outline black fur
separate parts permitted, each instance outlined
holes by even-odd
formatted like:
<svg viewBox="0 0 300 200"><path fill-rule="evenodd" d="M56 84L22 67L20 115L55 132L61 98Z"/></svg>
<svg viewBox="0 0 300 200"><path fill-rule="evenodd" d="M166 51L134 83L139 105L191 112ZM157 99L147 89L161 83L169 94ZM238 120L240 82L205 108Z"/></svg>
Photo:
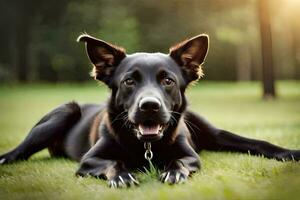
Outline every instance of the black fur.
<svg viewBox="0 0 300 200"><path fill-rule="evenodd" d="M217 128L208 123L201 117L187 109L187 101L185 95L185 90L190 83L199 79L202 74L201 65L204 61L208 50L208 36L200 35L185 41L171 48L169 55L158 53L137 53L130 55L126 55L123 49L87 35L81 35L78 40L86 43L87 51L89 57L94 66L93 77L107 84L111 91L111 97L107 104L102 105L88 104L80 105L74 102L65 104L55 109L41 119L32 129L29 134L21 144L10 152L0 156L0 164L9 163L19 160L25 160L38 151L48 148L52 156L64 156L81 162L76 174L82 176L88 175L108 179L110 187L123 187L139 183L131 173L134 170L150 166L144 156L144 142L151 142L154 155L152 162L163 171L160 177L160 181L172 184L183 182L194 172L200 169L199 152L204 149L216 151L230 151L248 153L281 160L300 160L300 150L291 150L276 146L267 142L245 138Z"/></svg>

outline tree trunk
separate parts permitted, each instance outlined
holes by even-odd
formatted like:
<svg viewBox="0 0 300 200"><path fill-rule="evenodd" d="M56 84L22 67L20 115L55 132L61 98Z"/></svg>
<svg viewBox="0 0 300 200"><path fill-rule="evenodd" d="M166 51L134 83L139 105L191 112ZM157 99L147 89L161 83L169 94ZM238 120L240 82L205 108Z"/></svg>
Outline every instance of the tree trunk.
<svg viewBox="0 0 300 200"><path fill-rule="evenodd" d="M259 0L258 3L259 18L260 24L261 41L262 61L262 65L263 71L262 69L263 89L263 97L266 99L272 99L276 97L275 88L274 71L273 66L272 49L272 45L271 28L269 10L269 0Z"/></svg>

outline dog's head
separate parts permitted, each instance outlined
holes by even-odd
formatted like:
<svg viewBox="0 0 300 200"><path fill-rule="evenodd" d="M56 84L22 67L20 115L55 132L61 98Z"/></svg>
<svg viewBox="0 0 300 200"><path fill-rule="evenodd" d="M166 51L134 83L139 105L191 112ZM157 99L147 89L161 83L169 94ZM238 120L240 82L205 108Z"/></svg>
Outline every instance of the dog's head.
<svg viewBox="0 0 300 200"><path fill-rule="evenodd" d="M150 141L161 139L165 130L168 126L177 124L181 114L186 109L186 102L184 92L187 86L192 82L197 80L203 75L201 65L204 61L208 50L208 36L203 34L184 41L170 48L169 54L155 53L138 53L127 55L124 49L84 34L79 37L77 41L82 41L86 43L87 54L94 66L92 74L94 78L105 83L112 91L112 95L110 105L116 112L113 120L123 119L123 123L129 123L131 128L139 140Z"/></svg>

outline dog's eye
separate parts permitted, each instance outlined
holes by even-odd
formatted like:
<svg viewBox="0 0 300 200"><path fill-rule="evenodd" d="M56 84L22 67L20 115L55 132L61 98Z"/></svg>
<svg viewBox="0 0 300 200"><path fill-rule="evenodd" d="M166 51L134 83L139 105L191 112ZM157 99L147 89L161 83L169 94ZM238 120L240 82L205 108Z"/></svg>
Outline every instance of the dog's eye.
<svg viewBox="0 0 300 200"><path fill-rule="evenodd" d="M175 81L170 78L164 78L161 83L162 85L167 86L173 86L175 83Z"/></svg>
<svg viewBox="0 0 300 200"><path fill-rule="evenodd" d="M133 79L129 78L127 79L123 82L125 84L123 85L130 86L134 86L135 85L135 81Z"/></svg>

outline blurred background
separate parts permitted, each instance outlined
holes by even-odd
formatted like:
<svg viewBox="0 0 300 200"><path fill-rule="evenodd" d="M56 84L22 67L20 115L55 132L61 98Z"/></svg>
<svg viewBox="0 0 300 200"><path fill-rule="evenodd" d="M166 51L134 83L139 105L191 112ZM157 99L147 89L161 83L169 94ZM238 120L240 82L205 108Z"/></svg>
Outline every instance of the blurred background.
<svg viewBox="0 0 300 200"><path fill-rule="evenodd" d="M109 95L107 87L96 84L89 75L92 67L86 55L84 45L76 42L77 37L84 32L101 39L126 48L128 53L140 51L168 53L169 47L183 40L201 33L207 33L210 37L210 50L204 66L205 76L196 87L190 88L187 93L191 109L202 115L218 127L235 132L243 136L265 140L278 145L293 149L300 149L300 0L130 0L0 0L0 154L8 151L24 139L31 128L44 114L58 105L71 100L83 103L99 103L105 101ZM115 191L106 187L106 182L95 179L79 179L74 176L76 163L59 159L48 160L48 151L43 151L28 161L0 167L0 199L80 199L152 199L251 199L277 199L298 200L300 195L300 162L281 162L231 153L202 152L201 156L203 163L203 173L195 174L190 183L177 187L163 186L152 178L141 175L143 186L135 192L131 190ZM274 101L263 101L260 96L275 98L276 92L279 97Z"/></svg>
<svg viewBox="0 0 300 200"><path fill-rule="evenodd" d="M210 35L210 51L205 66L205 80L249 81L262 79L263 66L262 57L265 55L272 60L271 65L276 79L300 79L300 0L271 0L268 5L261 5L267 0L185 0L153 0L149 1L129 0L56 0L49 1L41 0L1 0L0 5L1 16L0 21L1 34L0 41L0 82L4 83L25 82L73 82L90 80L89 73L91 67L85 54L83 45L76 43L76 39L80 33L86 32L94 36L126 48L128 53L139 51L155 52L159 51L167 53L170 46L182 40L200 33L206 33ZM261 43L264 32L267 34L264 55ZM268 51L273 57L268 55Z"/></svg>

